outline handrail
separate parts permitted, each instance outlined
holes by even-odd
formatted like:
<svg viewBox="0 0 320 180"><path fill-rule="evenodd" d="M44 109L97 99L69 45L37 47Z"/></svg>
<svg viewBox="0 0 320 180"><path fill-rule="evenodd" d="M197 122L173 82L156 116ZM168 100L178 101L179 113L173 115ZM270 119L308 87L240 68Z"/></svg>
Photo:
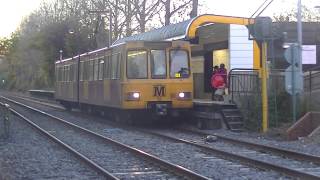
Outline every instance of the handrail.
<svg viewBox="0 0 320 180"><path fill-rule="evenodd" d="M256 71L260 71L258 69L246 68L233 68L235 69L231 69L229 72L228 77L228 84L229 90L228 88L228 93L231 94L231 98L232 102L234 100L233 93L229 92L231 91L233 92L234 88L233 90L233 86L229 85L231 84L231 80L230 79L232 75L233 72L236 71L245 71L243 72L248 71L254 71L252 72ZM240 84L241 87L244 85ZM239 82L239 79L238 80Z"/></svg>

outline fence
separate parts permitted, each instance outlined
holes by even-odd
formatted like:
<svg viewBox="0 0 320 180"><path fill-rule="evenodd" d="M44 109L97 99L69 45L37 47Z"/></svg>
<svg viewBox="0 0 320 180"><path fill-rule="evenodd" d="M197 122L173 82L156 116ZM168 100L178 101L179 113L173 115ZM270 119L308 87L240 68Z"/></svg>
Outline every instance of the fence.
<svg viewBox="0 0 320 180"><path fill-rule="evenodd" d="M260 84L259 71L255 69L233 69L229 72L228 81L229 93L231 97L231 101L237 105L241 112L244 118L244 122L245 126L249 129L259 129L261 126L261 88Z"/></svg>
<svg viewBox="0 0 320 180"><path fill-rule="evenodd" d="M303 99L306 111L319 111L320 109L320 66L317 66L307 70L304 74L304 94Z"/></svg>

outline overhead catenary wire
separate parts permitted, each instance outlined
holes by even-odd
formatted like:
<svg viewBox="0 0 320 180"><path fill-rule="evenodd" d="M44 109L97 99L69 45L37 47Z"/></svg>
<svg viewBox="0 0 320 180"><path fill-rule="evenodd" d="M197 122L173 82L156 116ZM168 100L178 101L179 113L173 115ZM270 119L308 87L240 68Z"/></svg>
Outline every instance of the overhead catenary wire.
<svg viewBox="0 0 320 180"><path fill-rule="evenodd" d="M253 18L255 16L256 17L260 15L264 12L267 7L269 7L269 5L275 0L270 0L270 2L266 5L265 5L269 0L265 0L257 9L250 17L251 18ZM260 9L263 8L262 10Z"/></svg>

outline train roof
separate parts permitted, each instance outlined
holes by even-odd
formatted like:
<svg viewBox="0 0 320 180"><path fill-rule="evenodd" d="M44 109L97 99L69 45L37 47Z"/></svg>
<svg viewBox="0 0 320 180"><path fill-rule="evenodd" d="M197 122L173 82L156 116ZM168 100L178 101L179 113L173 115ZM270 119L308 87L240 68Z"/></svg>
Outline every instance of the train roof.
<svg viewBox="0 0 320 180"><path fill-rule="evenodd" d="M117 44L113 45L110 47L106 47L98 49L84 53L68 58L60 60L55 61L55 64L57 64L72 60L78 58L80 55L80 57L88 55L99 52L105 50L109 49L126 44L142 42L145 43L166 43L170 44L173 42L171 41L165 41L161 40L157 41L139 40L135 40L131 41L124 42ZM188 43L186 40L185 43ZM183 42L185 41L180 41Z"/></svg>

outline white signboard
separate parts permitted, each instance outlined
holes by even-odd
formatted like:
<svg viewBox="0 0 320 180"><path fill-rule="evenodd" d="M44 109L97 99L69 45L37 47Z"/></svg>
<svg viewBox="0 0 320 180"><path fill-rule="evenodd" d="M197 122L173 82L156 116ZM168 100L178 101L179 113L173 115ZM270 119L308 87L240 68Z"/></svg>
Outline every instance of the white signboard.
<svg viewBox="0 0 320 180"><path fill-rule="evenodd" d="M316 45L303 45L302 48L302 64L317 64L316 53Z"/></svg>

